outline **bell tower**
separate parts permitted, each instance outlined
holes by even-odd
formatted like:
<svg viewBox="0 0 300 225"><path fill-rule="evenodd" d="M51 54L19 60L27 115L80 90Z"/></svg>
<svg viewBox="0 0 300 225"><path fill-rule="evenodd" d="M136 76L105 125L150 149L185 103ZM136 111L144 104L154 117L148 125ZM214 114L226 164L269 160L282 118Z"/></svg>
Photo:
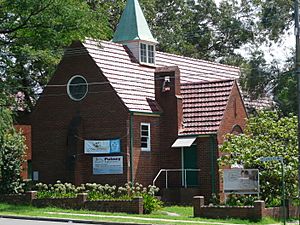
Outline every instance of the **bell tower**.
<svg viewBox="0 0 300 225"><path fill-rule="evenodd" d="M112 41L118 43L125 45L130 49L133 54L138 60L140 64L155 65L155 47L158 42L153 37L138 1L139 0L128 0L124 11L122 15L116 30Z"/></svg>

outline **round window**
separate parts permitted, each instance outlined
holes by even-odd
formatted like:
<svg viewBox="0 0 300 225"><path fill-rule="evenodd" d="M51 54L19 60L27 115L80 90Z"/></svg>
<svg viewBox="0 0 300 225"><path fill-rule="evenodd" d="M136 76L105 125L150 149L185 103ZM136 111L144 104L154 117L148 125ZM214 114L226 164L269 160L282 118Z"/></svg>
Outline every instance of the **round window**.
<svg viewBox="0 0 300 225"><path fill-rule="evenodd" d="M86 80L83 76L77 75L75 76L73 76L69 81L67 85L67 92L69 96L72 100L79 101L83 99L86 95L88 91L88 85Z"/></svg>

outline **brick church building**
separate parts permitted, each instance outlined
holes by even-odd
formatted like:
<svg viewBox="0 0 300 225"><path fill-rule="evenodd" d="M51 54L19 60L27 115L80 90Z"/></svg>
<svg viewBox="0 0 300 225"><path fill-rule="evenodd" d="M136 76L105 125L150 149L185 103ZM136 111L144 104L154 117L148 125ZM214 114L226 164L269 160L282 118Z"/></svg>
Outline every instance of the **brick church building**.
<svg viewBox="0 0 300 225"><path fill-rule="evenodd" d="M44 90L31 116L32 136L32 161L33 179L49 183L59 180L71 182L77 184L91 182L121 185L129 181L138 182L144 185L155 184L176 202L187 193L204 195L208 200L212 193L221 192L217 160L219 156L218 147L223 141L226 133L241 133L245 125L246 112L239 88L236 81L240 75L240 70L236 67L156 51L157 42L153 37L137 0L128 0L112 42L87 39L83 42L77 41L67 48L52 78Z"/></svg>

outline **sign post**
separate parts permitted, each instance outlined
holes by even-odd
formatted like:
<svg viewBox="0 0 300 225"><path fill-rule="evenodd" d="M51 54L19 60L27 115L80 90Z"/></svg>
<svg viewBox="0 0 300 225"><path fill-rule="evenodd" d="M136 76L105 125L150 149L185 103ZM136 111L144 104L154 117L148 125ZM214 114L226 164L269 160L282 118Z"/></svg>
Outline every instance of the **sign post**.
<svg viewBox="0 0 300 225"><path fill-rule="evenodd" d="M283 214L283 221L284 225L286 224L286 212L285 195L285 190L284 173L284 166L283 157L279 156L274 156L276 157L262 157L258 159L263 162L274 161L280 161L281 163L282 179L282 198Z"/></svg>

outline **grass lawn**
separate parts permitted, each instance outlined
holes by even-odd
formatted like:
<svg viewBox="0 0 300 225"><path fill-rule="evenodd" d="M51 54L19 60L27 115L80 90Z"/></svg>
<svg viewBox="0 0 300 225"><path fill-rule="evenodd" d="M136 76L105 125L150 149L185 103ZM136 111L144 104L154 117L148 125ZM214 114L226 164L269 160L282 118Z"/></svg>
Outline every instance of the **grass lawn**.
<svg viewBox="0 0 300 225"><path fill-rule="evenodd" d="M100 212L81 210L69 210L49 207L45 208L37 208L30 206L12 205L8 204L0 203L0 215L12 215L42 217L49 217L62 218L91 220L100 221L123 222L133 222L147 224L175 224L173 225L181 224L179 225L188 224L220 224L224 223L231 224L278 224L279 222L269 218L266 218L261 221L256 223L246 220L231 219L225 220L208 219L198 218L193 218L193 208L191 207L175 206L165 207L160 210L153 213L149 215L127 214L123 213L112 213Z"/></svg>

